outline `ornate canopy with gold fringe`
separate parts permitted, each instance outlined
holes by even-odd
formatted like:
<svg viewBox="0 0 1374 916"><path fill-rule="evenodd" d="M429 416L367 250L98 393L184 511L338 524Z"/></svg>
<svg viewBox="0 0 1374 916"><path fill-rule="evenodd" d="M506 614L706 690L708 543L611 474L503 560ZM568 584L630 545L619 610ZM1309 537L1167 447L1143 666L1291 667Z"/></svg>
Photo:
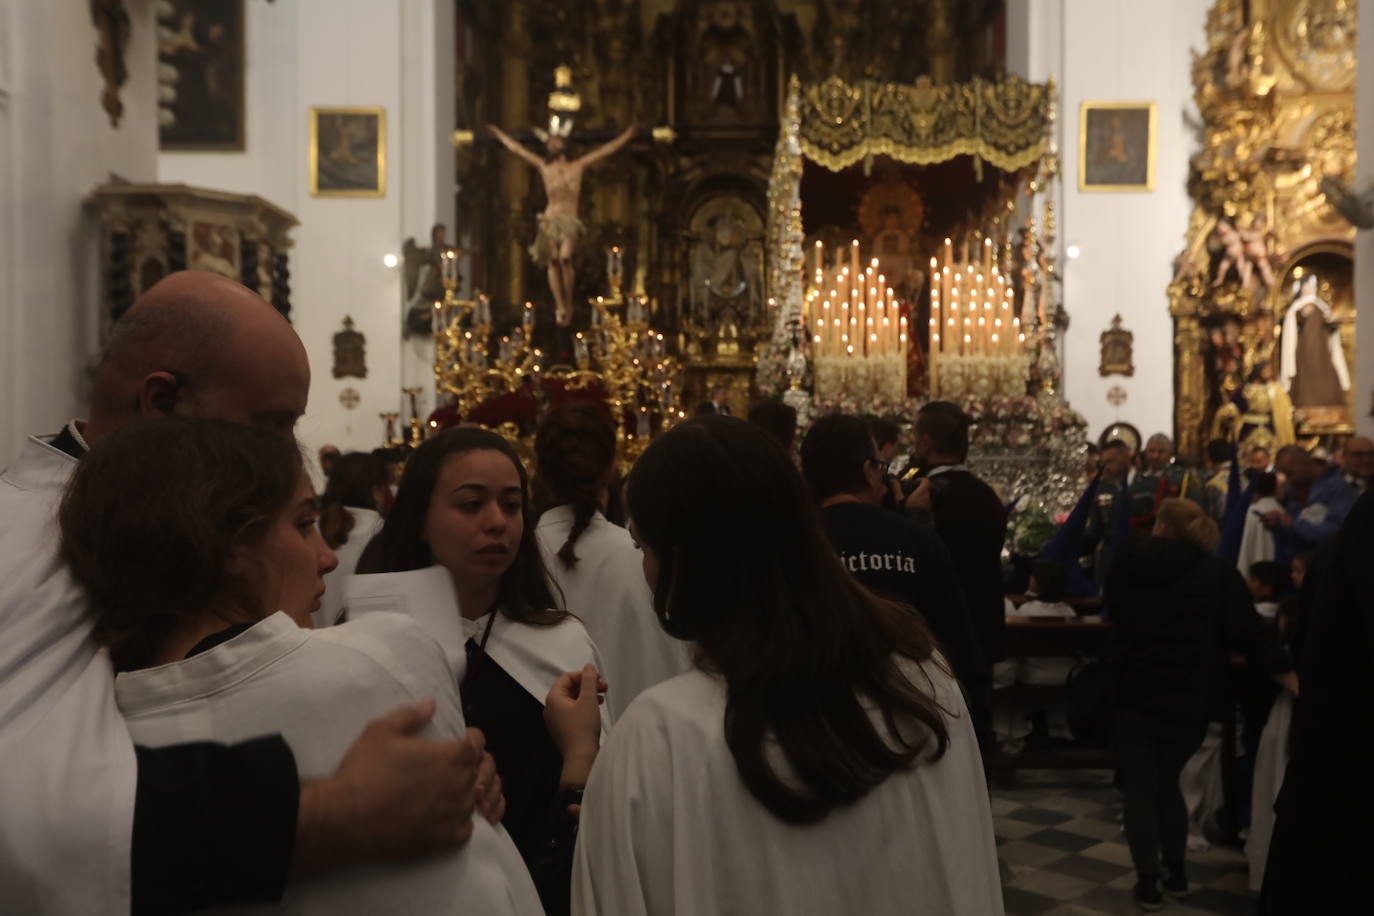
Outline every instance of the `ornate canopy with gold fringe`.
<svg viewBox="0 0 1374 916"><path fill-rule="evenodd" d="M1014 172L1038 162L1046 152L1052 84L1029 84L1014 75L998 81L978 79L963 84L936 85L924 76L912 86L864 80L853 85L836 76L800 90L800 144L803 155L836 172L872 155L885 155L907 163L927 165L966 155L977 157L1005 171Z"/></svg>

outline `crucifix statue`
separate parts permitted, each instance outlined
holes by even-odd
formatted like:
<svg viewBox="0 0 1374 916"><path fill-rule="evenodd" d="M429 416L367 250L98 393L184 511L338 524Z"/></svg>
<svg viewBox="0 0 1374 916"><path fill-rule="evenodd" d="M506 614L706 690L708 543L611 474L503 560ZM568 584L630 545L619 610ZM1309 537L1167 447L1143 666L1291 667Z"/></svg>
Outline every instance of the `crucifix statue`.
<svg viewBox="0 0 1374 916"><path fill-rule="evenodd" d="M583 174L588 166L615 153L633 137L635 129L632 125L614 139L573 160L567 157L567 139L572 127L572 120L555 115L550 120L550 131L535 130L536 135L545 144L546 158L542 159L494 125L488 124L487 128L502 145L537 169L541 177L547 199L546 208L539 217L537 235L529 250L534 261L546 270L555 306L556 325L567 328L571 325L574 282L573 253L585 229L578 216L578 204Z"/></svg>

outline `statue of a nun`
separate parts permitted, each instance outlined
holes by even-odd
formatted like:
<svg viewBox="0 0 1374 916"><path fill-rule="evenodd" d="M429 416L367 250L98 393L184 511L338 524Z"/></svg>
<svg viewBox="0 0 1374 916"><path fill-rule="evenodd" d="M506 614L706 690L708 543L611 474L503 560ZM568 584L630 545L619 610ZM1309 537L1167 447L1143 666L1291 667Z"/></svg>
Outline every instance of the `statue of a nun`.
<svg viewBox="0 0 1374 916"><path fill-rule="evenodd" d="M1280 381L1288 391L1295 408L1344 406L1351 383L1337 324L1330 305L1317 296L1317 278L1314 273L1293 283L1294 298L1285 314L1281 335L1281 364Z"/></svg>

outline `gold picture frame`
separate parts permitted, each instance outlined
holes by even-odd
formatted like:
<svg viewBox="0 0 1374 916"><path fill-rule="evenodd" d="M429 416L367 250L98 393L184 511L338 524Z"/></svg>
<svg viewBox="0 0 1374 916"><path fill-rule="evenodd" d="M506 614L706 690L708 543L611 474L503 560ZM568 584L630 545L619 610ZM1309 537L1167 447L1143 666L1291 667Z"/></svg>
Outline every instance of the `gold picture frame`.
<svg viewBox="0 0 1374 916"><path fill-rule="evenodd" d="M1153 102L1121 102L1085 101L1080 105L1078 161L1079 190L1091 192L1149 192L1154 190L1157 140L1157 104Z"/></svg>
<svg viewBox="0 0 1374 916"><path fill-rule="evenodd" d="M319 197L350 197L377 198L386 195L386 128L385 109L380 107L311 107L310 113L309 171L311 195Z"/></svg>

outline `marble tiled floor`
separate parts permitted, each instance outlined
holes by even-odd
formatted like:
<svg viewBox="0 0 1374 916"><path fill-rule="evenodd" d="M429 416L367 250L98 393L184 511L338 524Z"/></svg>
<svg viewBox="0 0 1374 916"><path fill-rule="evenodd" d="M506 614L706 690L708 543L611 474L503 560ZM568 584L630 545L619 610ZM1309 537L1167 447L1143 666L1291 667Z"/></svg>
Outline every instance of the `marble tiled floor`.
<svg viewBox="0 0 1374 916"><path fill-rule="evenodd" d="M1016 787L993 789L992 804L1003 884L1007 916L1081 916L1088 914L1140 914L1131 896L1135 875L1120 824L1120 796L1110 783L1111 772L1095 770L1037 771L1019 771ZM1164 912L1178 916L1250 914L1255 911L1255 896L1248 891L1247 863L1239 849L1215 847L1206 853L1188 853L1188 875L1193 892L1184 902L1167 902Z"/></svg>

